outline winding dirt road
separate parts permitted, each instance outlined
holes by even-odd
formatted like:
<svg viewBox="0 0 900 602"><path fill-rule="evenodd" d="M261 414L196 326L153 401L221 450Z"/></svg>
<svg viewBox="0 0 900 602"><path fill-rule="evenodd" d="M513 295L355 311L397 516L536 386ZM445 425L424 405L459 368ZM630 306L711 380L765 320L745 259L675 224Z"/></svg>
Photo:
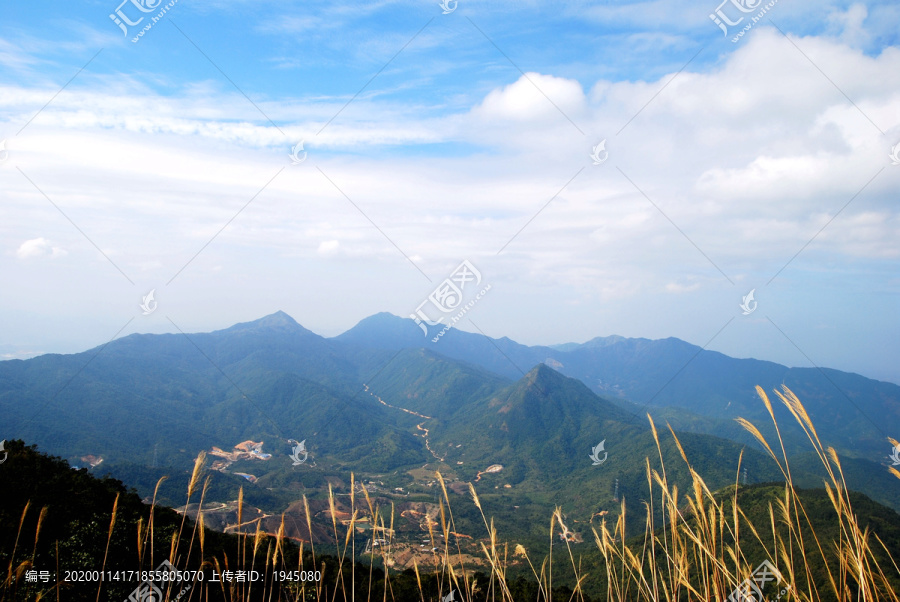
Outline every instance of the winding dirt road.
<svg viewBox="0 0 900 602"><path fill-rule="evenodd" d="M440 462L444 462L444 458L440 457L430 446L430 442L428 438L429 430L423 426L427 420L433 419L432 417L404 408L387 403L379 396L370 391L368 385L364 384L365 391L377 399L382 404L387 407L408 413L409 414L425 419L424 421L415 426L418 430L423 432L422 436L425 442L426 449L431 453L434 458Z"/></svg>

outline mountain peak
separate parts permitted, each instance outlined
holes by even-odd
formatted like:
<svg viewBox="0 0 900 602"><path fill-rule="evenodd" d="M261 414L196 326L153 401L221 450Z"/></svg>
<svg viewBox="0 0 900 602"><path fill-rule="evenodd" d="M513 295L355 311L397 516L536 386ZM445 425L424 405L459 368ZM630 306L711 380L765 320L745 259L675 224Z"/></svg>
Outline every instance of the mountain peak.
<svg viewBox="0 0 900 602"><path fill-rule="evenodd" d="M519 382L528 387L535 385L541 390L542 394L560 387L568 388L574 385L578 388L587 388L579 381L566 376L544 363L539 363L526 374Z"/></svg>
<svg viewBox="0 0 900 602"><path fill-rule="evenodd" d="M424 347L427 342L421 331L412 320L406 319L387 312L381 312L363 319L352 328L333 338L341 342L355 344L370 347L377 347L393 349Z"/></svg>
<svg viewBox="0 0 900 602"><path fill-rule="evenodd" d="M358 323L361 324L371 324L394 325L400 324L405 319L388 312L379 312L377 313L365 318Z"/></svg>
<svg viewBox="0 0 900 602"><path fill-rule="evenodd" d="M539 363L526 374L525 377L529 382L541 381L551 379L567 378L559 373L555 370L544 363Z"/></svg>
<svg viewBox="0 0 900 602"><path fill-rule="evenodd" d="M564 375L541 362L530 370L527 374L495 398L504 400L496 411L500 414L509 414L509 421L520 420L531 423L536 429L538 422L545 425L558 424L560 417L568 416L580 419L589 416L599 416L625 423L635 424L639 422L634 416L595 394L581 381Z"/></svg>
<svg viewBox="0 0 900 602"><path fill-rule="evenodd" d="M584 343L582 346L588 348L598 348L612 345L629 340L624 337L619 335L612 335L608 336L598 336Z"/></svg>
<svg viewBox="0 0 900 602"><path fill-rule="evenodd" d="M256 320L237 324L227 329L228 332L247 331L277 331L281 332L312 333L299 324L290 315L280 310Z"/></svg>
<svg viewBox="0 0 900 602"><path fill-rule="evenodd" d="M288 325L300 326L292 317L282 310L279 310L274 313L265 316L256 322L275 325L290 324Z"/></svg>

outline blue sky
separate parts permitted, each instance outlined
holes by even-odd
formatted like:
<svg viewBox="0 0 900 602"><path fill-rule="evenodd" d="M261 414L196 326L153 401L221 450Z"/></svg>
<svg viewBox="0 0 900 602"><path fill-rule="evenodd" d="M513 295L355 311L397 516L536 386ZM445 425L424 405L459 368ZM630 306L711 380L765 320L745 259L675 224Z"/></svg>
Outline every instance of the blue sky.
<svg viewBox="0 0 900 602"><path fill-rule="evenodd" d="M436 1L351 3L180 0L134 43L132 38L162 7L143 13L135 0L119 9L131 19L145 18L125 36L110 17L120 2L3 3L0 7L0 134L8 155L0 164L0 261L5 284L0 299L0 357L83 350L131 332L208 331L283 309L313 331L333 336L379 310L407 317L464 258L476 265L492 289L460 327L531 344L552 344L614 334L655 338L674 336L738 357L756 357L795 366L829 366L900 383L900 216L897 203L900 169L888 156L900 140L900 8L895 3L780 0L735 43L710 20L719 3L613 2L460 2L446 15ZM743 27L759 11L741 13L736 0L720 10ZM153 289L160 310L144 317L138 304ZM752 288L759 308L744 316L738 304ZM604 139L609 159L595 166L589 154ZM288 153L302 139L307 157L293 166Z"/></svg>

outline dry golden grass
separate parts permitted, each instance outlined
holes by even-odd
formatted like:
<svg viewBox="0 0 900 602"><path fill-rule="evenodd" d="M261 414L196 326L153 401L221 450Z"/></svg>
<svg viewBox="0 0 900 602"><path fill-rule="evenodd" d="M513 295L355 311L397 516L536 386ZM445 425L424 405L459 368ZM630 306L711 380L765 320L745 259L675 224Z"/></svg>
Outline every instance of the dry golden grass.
<svg viewBox="0 0 900 602"><path fill-rule="evenodd" d="M730 496L715 496L692 466L675 432L668 428L691 478L689 490L681 493L669 480L656 425L647 415L658 453L658 469L647 458L644 465L649 495L644 505L643 536L626 541L626 510L624 499L614 524L605 520L593 532L595 544L604 561L601 574L586 572L567 539L564 558L554 558L552 551L537 563L522 544L503 541L483 510L475 485L468 485L472 501L483 519L485 533L478 543L491 575L487 583L476 584L471 574L482 567L466 566L458 537L453 551L450 542L456 526L444 477L435 473L444 497L439 502L439 526L428 521L429 535L434 548L436 525L444 539L433 566L426 567L429 578L437 582L441 597L456 589L456 602L514 602L506 580L511 565L527 566L537 585L537 602L554 598L554 567L573 576L571 600L585 600L585 583L604 583L606 601L683 602L725 600L764 559L772 563L785 579L782 587L790 591L782 598L807 602L900 602L890 583L900 578L900 569L894 561L883 567L877 559L891 556L879 536L861 527L852 505L836 450L823 445L801 401L787 386L774 393L804 431L827 473L825 487L839 535L826 541L820 539L795 488L790 466L769 396L758 386L757 391L774 424L777 441L767 441L756 426L743 419L737 420L761 444L784 476L783 494L768 506L768 520L754 525L738 503L740 464L736 467L734 489ZM331 602L356 600L356 571L344 572L364 555L355 546L356 527L365 523L370 540L385 539L388 545L372 549L367 600L408 602L394 594L395 573L388 569L380 591L374 591L372 575L376 562L390 568L395 508L381 510L363 485L364 507L357 504L355 477L351 475L350 518L346 524L338 524L334 492L329 488L332 534L339 558L334 572L317 559L315 546L309 543L309 555L301 543L297 566L287 566L284 516L274 537L262 532L258 520L255 534L239 533L235 556L207 557L203 513L208 480L204 482L187 552L179 548L186 522L183 518L164 555L153 549L157 486L147 521L137 523L138 555L142 568L152 568L165 559L181 569L193 554L196 541L203 569L259 571L266 577L261 583L216 583L224 600L236 602L252 599ZM321 570L322 580L285 587L274 580L274 571ZM202 452L196 460L187 493L186 509L201 480L205 458ZM4 584L4 592L32 566L27 560L16 567L10 562ZM547 522L550 540L567 530L559 507ZM420 602L440 600L425 594L422 568L413 564ZM211 583L191 590L186 600L207 600ZM113 508L107 540L107 552L116 520L118 498ZM313 522L309 504L304 496L306 526L312 534ZM243 489L238 497L237 524L243 524ZM813 564L826 567L824 576L811 572ZM19 523L19 535L30 505L26 505ZM35 544L46 512L45 507L38 522Z"/></svg>

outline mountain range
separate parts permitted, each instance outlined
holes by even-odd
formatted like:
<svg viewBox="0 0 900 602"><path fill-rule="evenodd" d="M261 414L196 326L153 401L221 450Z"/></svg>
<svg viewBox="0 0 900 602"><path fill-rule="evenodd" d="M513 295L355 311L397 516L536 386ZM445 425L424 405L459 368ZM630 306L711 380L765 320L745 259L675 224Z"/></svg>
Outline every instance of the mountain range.
<svg viewBox="0 0 900 602"><path fill-rule="evenodd" d="M516 380L535 364L544 363L563 374L581 381L597 395L622 402L623 407L640 414L647 410L669 409L661 413L675 426L688 430L717 434L749 442L733 420L739 416L755 421L771 421L754 388L758 385L768 392L786 385L802 399L823 437L843 454L879 462L891 451L886 438L900 432L900 385L827 368L792 368L763 360L734 358L673 338L654 340L616 336L594 338L582 344L571 343L552 346L524 346L505 337L497 339L452 328L436 344L411 321L383 312L365 319L333 340L376 349L428 348L446 357L471 363L496 374ZM806 436L794 428L787 434L795 452L807 448ZM775 413L781 425L793 428L793 419L779 406Z"/></svg>
<svg viewBox="0 0 900 602"><path fill-rule="evenodd" d="M740 415L759 424L766 437L777 436L754 388L791 387L805 403L822 439L845 457L848 486L897 509L900 485L881 465L891 449L880 430L897 433L900 387L837 371L786 367L769 362L731 358L672 338L658 341L607 336L581 344L531 347L452 329L434 344L413 321L386 314L371 316L338 337L324 338L301 326L283 311L278 313L212 333L151 335L135 334L82 353L0 362L1 438L23 440L78 465L88 462L150 495L160 475L173 476L159 492L174 505L196 455L203 450L224 458L240 442L261 442L264 457L241 455L215 465L209 496L225 503L243 486L248 502L279 513L303 495L318 496L332 487L347 489L351 472L384 499L435 501L437 469L457 495L467 495L468 482L479 490L485 510L519 535L538 537L553 506L563 506L576 524L589 525L597 515L618 513L618 499L640 514L647 469L665 465L671 479L687 488L690 474L666 422L672 426L690 463L716 489L742 480L759 483L781 480L776 466L732 419ZM803 446L805 436L784 408L774 405L798 485L821 486L821 468ZM477 530L481 517L459 511L459 523ZM292 452L301 440L307 455L299 465ZM658 448L646 414L652 414L659 432Z"/></svg>

